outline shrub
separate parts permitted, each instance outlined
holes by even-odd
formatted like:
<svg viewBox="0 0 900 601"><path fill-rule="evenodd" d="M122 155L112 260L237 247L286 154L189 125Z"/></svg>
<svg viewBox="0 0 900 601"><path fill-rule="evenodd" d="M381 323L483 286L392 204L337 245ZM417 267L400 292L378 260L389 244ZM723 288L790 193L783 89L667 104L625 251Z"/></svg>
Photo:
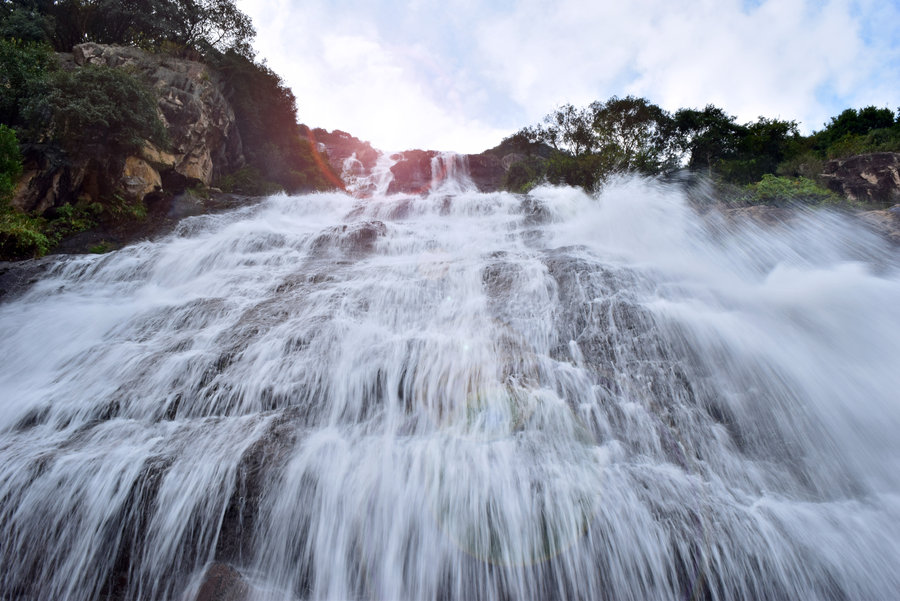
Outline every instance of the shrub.
<svg viewBox="0 0 900 601"><path fill-rule="evenodd" d="M43 219L24 214L8 207L2 207L0 211L0 259L20 259L40 256L47 253L53 245L43 231L45 223Z"/></svg>
<svg viewBox="0 0 900 601"><path fill-rule="evenodd" d="M18 143L15 133L11 129L4 125L0 124L0 206L9 201L12 195L16 182L21 174L22 170L22 157L19 150Z"/></svg>
<svg viewBox="0 0 900 601"><path fill-rule="evenodd" d="M516 193L526 193L537 185L542 177L538 165L531 161L518 161L511 164L507 172L504 174L502 184L504 189Z"/></svg>
<svg viewBox="0 0 900 601"><path fill-rule="evenodd" d="M265 179L257 168L250 166L246 166L220 179L217 184L224 192L242 194L250 196L265 196L279 192L283 189L276 184Z"/></svg>
<svg viewBox="0 0 900 601"><path fill-rule="evenodd" d="M753 203L772 204L786 204L796 202L811 204L819 204L826 203L833 204L842 203L843 199L829 190L804 177L794 178L782 177L766 174L759 182L749 185L746 189L749 194L748 200Z"/></svg>
<svg viewBox="0 0 900 601"><path fill-rule="evenodd" d="M136 77L123 70L97 66L86 66L77 70L53 72L48 79L46 93L31 100L25 110L27 119L34 123L49 123L52 136L70 153L96 158L113 154L124 154L138 150L147 139L161 147L167 144L166 131L158 116L156 99L152 91Z"/></svg>

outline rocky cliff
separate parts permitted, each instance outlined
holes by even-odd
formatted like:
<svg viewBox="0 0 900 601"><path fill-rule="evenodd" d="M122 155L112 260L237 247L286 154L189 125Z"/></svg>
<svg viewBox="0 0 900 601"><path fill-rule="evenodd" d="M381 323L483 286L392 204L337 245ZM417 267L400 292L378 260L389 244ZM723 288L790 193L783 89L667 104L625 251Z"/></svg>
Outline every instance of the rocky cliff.
<svg viewBox="0 0 900 601"><path fill-rule="evenodd" d="M232 109L224 95L217 74L200 62L147 52L137 48L86 43L74 47L72 53L58 56L64 69L79 69L87 65L98 65L127 70L144 79L158 93L158 110L171 142L167 148L159 148L147 142L139 153L132 156L110 156L102 161L75 156L61 158L44 155L28 158L12 204L22 210L40 213L67 203L100 201L102 196L120 196L130 201L148 203L197 184L209 185L219 176L239 168L244 162L241 140Z"/></svg>
<svg viewBox="0 0 900 601"><path fill-rule="evenodd" d="M892 152L878 152L831 160L826 163L822 177L831 190L851 200L859 202L895 203L900 202L900 153Z"/></svg>

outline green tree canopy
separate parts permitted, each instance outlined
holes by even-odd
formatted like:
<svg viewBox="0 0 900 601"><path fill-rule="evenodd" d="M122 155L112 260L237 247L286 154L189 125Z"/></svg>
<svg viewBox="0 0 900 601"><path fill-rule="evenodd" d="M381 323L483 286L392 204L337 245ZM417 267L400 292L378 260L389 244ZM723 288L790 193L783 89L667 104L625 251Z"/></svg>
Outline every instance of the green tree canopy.
<svg viewBox="0 0 900 601"><path fill-rule="evenodd" d="M674 167L676 162L675 149L672 138L673 124L672 118L666 111L644 99L631 96L620 98L614 96L605 102L595 102L590 105L592 116L592 127L597 146L602 154L608 155L620 169L648 174L656 174L668 168Z"/></svg>
<svg viewBox="0 0 900 601"><path fill-rule="evenodd" d="M32 98L25 110L25 116L32 123L50 125L50 134L70 153L91 156L101 156L116 152L130 152L139 148L145 139L165 146L166 132L157 114L157 103L152 91L137 78L120 69L90 65L71 71L55 71L48 77L45 93Z"/></svg>
<svg viewBox="0 0 900 601"><path fill-rule="evenodd" d="M57 51L68 52L76 44L91 41L100 43L156 46L167 41L204 51L211 48L221 51L233 50L247 56L252 56L251 43L256 33L249 17L237 8L233 0L6 0L0 13L0 30L23 39L38 39L42 31Z"/></svg>

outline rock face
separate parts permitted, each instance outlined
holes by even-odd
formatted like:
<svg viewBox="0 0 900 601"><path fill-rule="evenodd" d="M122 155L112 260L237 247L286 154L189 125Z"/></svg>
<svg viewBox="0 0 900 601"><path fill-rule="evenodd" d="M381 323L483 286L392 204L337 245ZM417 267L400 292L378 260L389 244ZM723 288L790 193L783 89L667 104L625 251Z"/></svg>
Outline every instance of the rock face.
<svg viewBox="0 0 900 601"><path fill-rule="evenodd" d="M492 154L482 153L475 155L468 155L468 162L471 179L481 192L492 192L502 189L503 178L510 165L504 165L503 160Z"/></svg>
<svg viewBox="0 0 900 601"><path fill-rule="evenodd" d="M842 159L835 159L827 162L822 176L831 190L852 200L863 202L900 202L900 153L881 152L853 156Z"/></svg>
<svg viewBox="0 0 900 601"><path fill-rule="evenodd" d="M109 157L104 165L74 157L63 160L45 157L29 161L12 203L23 210L41 213L53 207L83 199L99 201L102 194L119 194L133 201L144 201L154 194L180 191L193 184L210 185L218 176L243 166L242 146L233 110L223 94L218 75L200 62L149 53L137 48L86 43L75 46L71 57L64 55L59 60L65 68L80 68L86 65L98 65L132 70L157 92L159 113L172 145L165 150L147 143L138 156Z"/></svg>
<svg viewBox="0 0 900 601"><path fill-rule="evenodd" d="M381 153L368 142L363 141L346 132L339 130L329 132L320 128L306 129L306 135L313 144L317 145L320 151L324 150L331 165L338 173L342 173L347 165L346 160L355 156L357 163L351 169L356 168L354 175L360 175L371 172L376 163L378 158Z"/></svg>
<svg viewBox="0 0 900 601"><path fill-rule="evenodd" d="M391 194L399 193L420 194L427 193L431 186L432 178L432 160L438 153L434 151L414 150L408 150L397 156L397 162L390 168L393 178L386 193Z"/></svg>
<svg viewBox="0 0 900 601"><path fill-rule="evenodd" d="M859 216L865 221L870 224L873 228L894 243L900 246L900 204L897 204L888 209L864 212Z"/></svg>

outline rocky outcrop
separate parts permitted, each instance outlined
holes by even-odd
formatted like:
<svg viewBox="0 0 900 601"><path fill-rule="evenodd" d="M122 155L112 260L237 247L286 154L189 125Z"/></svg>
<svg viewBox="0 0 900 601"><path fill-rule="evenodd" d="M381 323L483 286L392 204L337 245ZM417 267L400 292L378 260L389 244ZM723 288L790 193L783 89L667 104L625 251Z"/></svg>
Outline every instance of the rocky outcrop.
<svg viewBox="0 0 900 601"><path fill-rule="evenodd" d="M862 202L900 202L900 153L881 152L854 156L828 161L821 177L831 190L851 200Z"/></svg>
<svg viewBox="0 0 900 601"><path fill-rule="evenodd" d="M427 193L431 189L432 175L432 160L438 153L434 151L417 150L406 151L396 155L397 161L390 169L393 175L393 179L388 187L387 194L393 194L400 193L419 194Z"/></svg>
<svg viewBox="0 0 900 601"><path fill-rule="evenodd" d="M492 192L502 189L503 177L510 166L504 166L502 159L492 154L483 153L475 155L468 155L469 174L473 182L481 192Z"/></svg>
<svg viewBox="0 0 900 601"><path fill-rule="evenodd" d="M861 213L860 217L878 232L894 243L900 245L900 204L897 204L890 208L882 210L868 211Z"/></svg>
<svg viewBox="0 0 900 601"><path fill-rule="evenodd" d="M63 68L75 69L90 65L127 69L144 79L157 93L159 114L168 134L170 146L164 150L147 143L137 156L111 156L101 161L70 157L35 156L29 159L12 203L22 210L42 213L54 207L80 200L102 201L104 196L120 195L132 201L146 201L154 195L178 192L194 184L210 185L216 178L243 165L242 145L233 110L223 93L217 74L200 62L145 52L137 48L86 43L75 46L71 55L63 55L59 58Z"/></svg>
<svg viewBox="0 0 900 601"><path fill-rule="evenodd" d="M325 152L331 165L337 173L343 173L347 164L347 159L353 157L357 161L350 168L355 170L353 174L357 176L369 173L375 165L381 152L373 147L369 142L365 142L341 130L328 131L320 128L310 129L304 126L305 135L317 148L321 152Z"/></svg>

